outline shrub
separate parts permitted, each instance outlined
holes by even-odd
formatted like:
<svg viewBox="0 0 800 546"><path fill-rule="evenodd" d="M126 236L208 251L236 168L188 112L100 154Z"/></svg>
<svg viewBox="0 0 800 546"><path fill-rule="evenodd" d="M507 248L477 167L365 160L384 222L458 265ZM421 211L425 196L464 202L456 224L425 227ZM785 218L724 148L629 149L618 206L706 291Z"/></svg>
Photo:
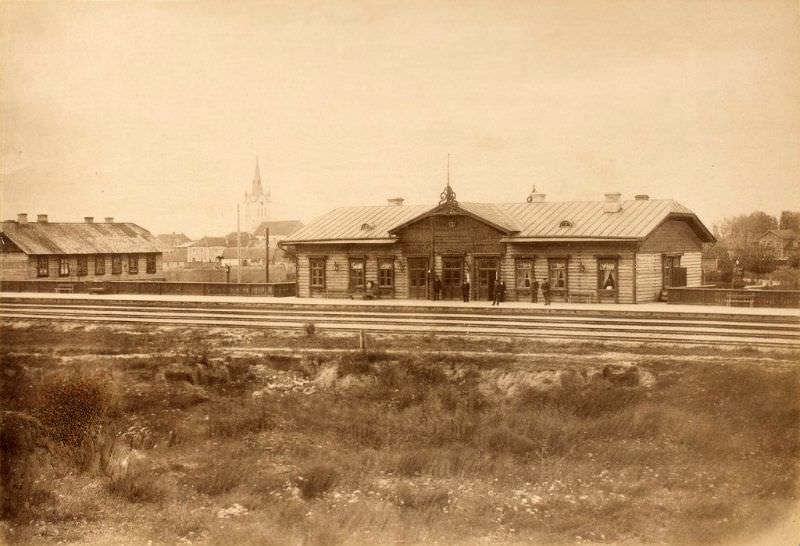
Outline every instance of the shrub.
<svg viewBox="0 0 800 546"><path fill-rule="evenodd" d="M338 471L332 465L324 464L319 464L307 468L301 475L296 478L294 482L300 491L301 495L304 499L312 499L321 496L332 488L338 480L339 476Z"/></svg>
<svg viewBox="0 0 800 546"><path fill-rule="evenodd" d="M190 483L198 492L210 496L214 496L230 492L237 487L243 482L246 475L250 474L250 470L245 466L234 461L226 461L226 463L215 468L207 468L203 471L198 473L196 478L192 479Z"/></svg>
<svg viewBox="0 0 800 546"><path fill-rule="evenodd" d="M164 490L156 481L155 477L141 473L129 473L117 479L110 481L107 486L107 490L113 495L132 503L154 503L163 500L166 495Z"/></svg>
<svg viewBox="0 0 800 546"><path fill-rule="evenodd" d="M265 405L257 403L231 404L215 412L209 417L208 432L211 437L238 438L253 433L257 433L274 428L275 420Z"/></svg>
<svg viewBox="0 0 800 546"><path fill-rule="evenodd" d="M114 399L111 384L96 377L78 376L50 380L41 387L38 394L38 404L36 415L44 425L50 428L52 438L70 447L79 447L101 422L112 407Z"/></svg>
<svg viewBox="0 0 800 546"><path fill-rule="evenodd" d="M314 323L312 322L306 322L303 327L304 332L307 336L311 336L315 335L316 331L316 327Z"/></svg>
<svg viewBox="0 0 800 546"><path fill-rule="evenodd" d="M525 436L521 435L505 426L501 426L487 433L483 438L483 443L490 449L496 452L508 452L519 455L523 455L531 452L535 449L535 444Z"/></svg>

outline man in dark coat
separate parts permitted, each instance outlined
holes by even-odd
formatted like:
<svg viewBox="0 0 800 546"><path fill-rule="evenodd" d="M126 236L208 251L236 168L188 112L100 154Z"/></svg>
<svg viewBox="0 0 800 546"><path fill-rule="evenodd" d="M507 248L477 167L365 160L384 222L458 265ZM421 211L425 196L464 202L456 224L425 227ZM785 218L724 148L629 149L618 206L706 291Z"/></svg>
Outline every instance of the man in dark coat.
<svg viewBox="0 0 800 546"><path fill-rule="evenodd" d="M442 282L438 275L436 275L433 284L433 298L435 301L441 299Z"/></svg>
<svg viewBox="0 0 800 546"><path fill-rule="evenodd" d="M501 295L500 280L496 278L494 285L492 305L499 305L501 300Z"/></svg>
<svg viewBox="0 0 800 546"><path fill-rule="evenodd" d="M538 281L534 278L531 284L531 302L533 303L537 303L538 301L538 295L539 285Z"/></svg>
<svg viewBox="0 0 800 546"><path fill-rule="evenodd" d="M550 305L550 284L548 279L546 279L541 283L541 288L546 307Z"/></svg>
<svg viewBox="0 0 800 546"><path fill-rule="evenodd" d="M470 292L470 283L468 279L468 278L463 282L462 287L462 293L463 301L465 302L469 302Z"/></svg>

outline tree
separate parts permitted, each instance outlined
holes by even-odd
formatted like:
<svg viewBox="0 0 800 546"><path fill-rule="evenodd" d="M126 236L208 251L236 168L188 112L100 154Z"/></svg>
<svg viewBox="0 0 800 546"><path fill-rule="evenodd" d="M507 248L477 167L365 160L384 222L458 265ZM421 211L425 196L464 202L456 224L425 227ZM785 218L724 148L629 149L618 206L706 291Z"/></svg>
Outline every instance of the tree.
<svg viewBox="0 0 800 546"><path fill-rule="evenodd" d="M720 240L729 248L744 251L763 234L769 230L778 228L778 223L776 218L761 211L756 211L746 215L740 215L733 217L725 218L717 228Z"/></svg>
<svg viewBox="0 0 800 546"><path fill-rule="evenodd" d="M779 229L788 229L792 230L796 232L800 232L800 212L786 211L782 211L780 216L779 225Z"/></svg>

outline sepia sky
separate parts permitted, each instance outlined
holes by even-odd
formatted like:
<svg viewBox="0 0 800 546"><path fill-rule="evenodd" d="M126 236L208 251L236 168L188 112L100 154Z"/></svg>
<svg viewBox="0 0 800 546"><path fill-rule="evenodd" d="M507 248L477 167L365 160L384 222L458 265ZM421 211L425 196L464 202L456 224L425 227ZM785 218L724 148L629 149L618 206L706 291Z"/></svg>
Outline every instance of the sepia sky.
<svg viewBox="0 0 800 546"><path fill-rule="evenodd" d="M709 228L723 217L758 209L771 213L800 208L800 24L799 1L452 1L438 2L125 2L105 3L2 3L0 104L2 108L2 218L14 218L17 212L48 213L54 221L78 221L88 215L135 222L156 233L182 231L193 237L234 231L236 204L250 184L257 154L264 182L272 189L274 218L308 220L338 205L384 204L387 197L402 196L409 202L435 205L446 178L447 153L451 153L451 181L461 201L522 202L533 184L551 200L600 199L608 191L675 199L696 211Z"/></svg>

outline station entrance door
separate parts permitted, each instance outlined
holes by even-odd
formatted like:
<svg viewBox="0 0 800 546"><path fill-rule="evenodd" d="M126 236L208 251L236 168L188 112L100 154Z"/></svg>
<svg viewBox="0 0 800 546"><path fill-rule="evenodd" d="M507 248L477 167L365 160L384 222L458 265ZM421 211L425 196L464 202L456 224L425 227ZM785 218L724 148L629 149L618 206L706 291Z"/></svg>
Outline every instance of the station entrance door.
<svg viewBox="0 0 800 546"><path fill-rule="evenodd" d="M498 258L477 258L478 285L477 300L493 300L494 294L494 286L497 278L498 266Z"/></svg>
<svg viewBox="0 0 800 546"><path fill-rule="evenodd" d="M447 300L458 300L462 298L463 268L463 257L442 257L442 299Z"/></svg>

